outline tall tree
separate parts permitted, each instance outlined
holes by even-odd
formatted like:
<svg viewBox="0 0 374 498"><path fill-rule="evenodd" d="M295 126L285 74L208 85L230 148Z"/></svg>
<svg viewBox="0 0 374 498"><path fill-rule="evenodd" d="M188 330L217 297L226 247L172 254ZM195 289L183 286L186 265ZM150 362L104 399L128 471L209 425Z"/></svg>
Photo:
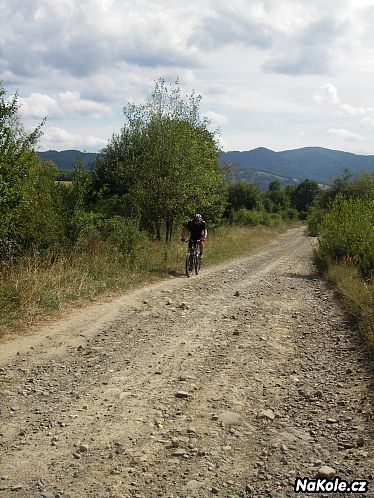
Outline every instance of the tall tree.
<svg viewBox="0 0 374 498"><path fill-rule="evenodd" d="M228 208L233 210L237 210L243 208L250 210L257 209L261 207L262 203L262 198L263 196L261 191L257 185L244 181L240 181L232 183L228 186Z"/></svg>
<svg viewBox="0 0 374 498"><path fill-rule="evenodd" d="M295 187L291 193L291 205L299 211L302 212L307 212L314 201L320 190L318 185L314 180L306 179Z"/></svg>
<svg viewBox="0 0 374 498"><path fill-rule="evenodd" d="M41 163L34 149L41 134L41 125L29 134L25 131L18 114L19 106L17 94L10 99L6 99L6 91L0 84L0 257L11 257L23 250L27 250L32 246L45 247L57 241L59 236L59 217L56 205L58 194L55 195L55 170L50 163Z"/></svg>
<svg viewBox="0 0 374 498"><path fill-rule="evenodd" d="M105 189L107 195L129 196L139 208L143 226L154 232L159 239L164 228L166 240L170 239L175 224L195 210L202 211L205 216L212 218L218 217L222 214L225 204L225 179L218 162L219 147L216 134L208 130L209 121L200 117L199 108L201 98L193 93L189 96L183 96L178 81L168 86L161 78L156 83L153 93L145 103L140 105L129 104L124 108L125 124L119 135L113 136L112 140L102 152L100 160L95 169L99 189ZM118 182L113 181L113 173L118 178Z"/></svg>
<svg viewBox="0 0 374 498"><path fill-rule="evenodd" d="M278 213L288 208L290 204L289 198L286 191L282 188L279 179L276 178L269 183L267 192L265 193L264 204L266 210L270 212L274 212Z"/></svg>

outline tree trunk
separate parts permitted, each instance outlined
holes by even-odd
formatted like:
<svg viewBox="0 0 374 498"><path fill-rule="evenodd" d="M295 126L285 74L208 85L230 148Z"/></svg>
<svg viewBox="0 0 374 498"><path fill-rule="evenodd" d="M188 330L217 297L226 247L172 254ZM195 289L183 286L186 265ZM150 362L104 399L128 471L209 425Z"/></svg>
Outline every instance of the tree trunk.
<svg viewBox="0 0 374 498"><path fill-rule="evenodd" d="M157 220L156 223L156 236L157 240L161 240L161 224L159 220Z"/></svg>
<svg viewBox="0 0 374 498"><path fill-rule="evenodd" d="M173 227L173 219L169 217L168 216L165 220L165 241L167 242L171 241L172 237Z"/></svg>

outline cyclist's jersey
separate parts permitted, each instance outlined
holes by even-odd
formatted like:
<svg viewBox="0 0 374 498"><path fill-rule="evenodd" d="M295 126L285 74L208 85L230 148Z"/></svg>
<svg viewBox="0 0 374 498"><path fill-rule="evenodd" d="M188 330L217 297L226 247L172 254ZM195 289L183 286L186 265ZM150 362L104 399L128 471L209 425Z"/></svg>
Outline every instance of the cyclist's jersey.
<svg viewBox="0 0 374 498"><path fill-rule="evenodd" d="M206 228L206 224L204 220L199 224L196 223L191 219L184 227L190 231L190 238L193 240L197 240L204 236Z"/></svg>

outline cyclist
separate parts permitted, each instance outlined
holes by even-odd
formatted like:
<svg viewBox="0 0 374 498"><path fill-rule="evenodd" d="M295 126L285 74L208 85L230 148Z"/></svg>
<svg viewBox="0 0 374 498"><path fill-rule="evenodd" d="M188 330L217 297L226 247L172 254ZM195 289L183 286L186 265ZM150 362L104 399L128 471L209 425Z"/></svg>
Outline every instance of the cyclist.
<svg viewBox="0 0 374 498"><path fill-rule="evenodd" d="M202 217L200 213L196 213L183 227L181 237L181 241L185 241L185 237L187 230L190 232L189 239L189 248L191 248L193 242L199 242L199 248L200 252L199 254L199 258L203 258L204 242L207 236L207 231L206 224Z"/></svg>

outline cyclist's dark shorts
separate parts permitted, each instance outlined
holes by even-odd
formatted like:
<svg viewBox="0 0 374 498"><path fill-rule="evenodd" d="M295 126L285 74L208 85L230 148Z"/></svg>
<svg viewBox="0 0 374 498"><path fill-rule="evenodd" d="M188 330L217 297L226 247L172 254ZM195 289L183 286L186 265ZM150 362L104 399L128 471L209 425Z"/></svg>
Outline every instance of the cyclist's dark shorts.
<svg viewBox="0 0 374 498"><path fill-rule="evenodd" d="M190 250L193 244L197 244L197 240L200 240L198 239L194 239L190 238L188 242L188 246Z"/></svg>

